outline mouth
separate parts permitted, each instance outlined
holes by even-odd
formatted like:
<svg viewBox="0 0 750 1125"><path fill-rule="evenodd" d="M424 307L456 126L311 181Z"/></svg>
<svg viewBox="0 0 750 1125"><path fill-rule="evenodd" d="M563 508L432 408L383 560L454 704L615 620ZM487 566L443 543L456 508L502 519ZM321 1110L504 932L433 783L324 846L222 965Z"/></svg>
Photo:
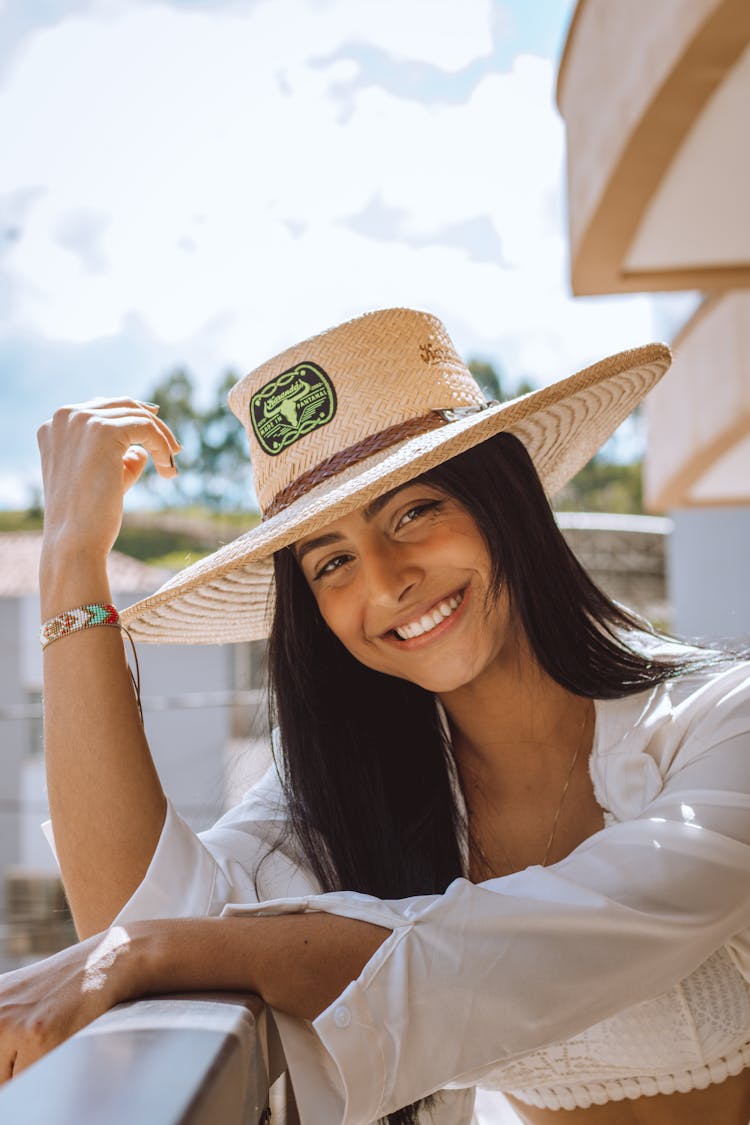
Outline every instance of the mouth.
<svg viewBox="0 0 750 1125"><path fill-rule="evenodd" d="M385 636L394 639L399 645L414 647L414 642L423 643L437 635L441 635L454 621L466 601L468 586L439 600L422 615L389 631Z"/></svg>

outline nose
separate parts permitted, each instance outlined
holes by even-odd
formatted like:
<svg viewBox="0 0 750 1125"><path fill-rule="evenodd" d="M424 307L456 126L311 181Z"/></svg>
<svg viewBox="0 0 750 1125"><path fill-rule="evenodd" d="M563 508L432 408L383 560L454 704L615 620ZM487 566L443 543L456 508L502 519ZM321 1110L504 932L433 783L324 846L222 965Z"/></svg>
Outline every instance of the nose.
<svg viewBox="0 0 750 1125"><path fill-rule="evenodd" d="M373 545L361 556L360 564L365 583L369 601L374 605L392 609L399 605L420 580L422 573L415 561L409 558L404 545L385 540Z"/></svg>

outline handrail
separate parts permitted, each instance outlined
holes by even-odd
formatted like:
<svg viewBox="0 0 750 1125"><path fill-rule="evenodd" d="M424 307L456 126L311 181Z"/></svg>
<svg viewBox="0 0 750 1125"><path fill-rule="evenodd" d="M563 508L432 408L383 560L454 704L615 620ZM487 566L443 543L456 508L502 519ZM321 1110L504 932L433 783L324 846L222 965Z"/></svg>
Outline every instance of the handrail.
<svg viewBox="0 0 750 1125"><path fill-rule="evenodd" d="M152 997L115 1007L0 1088L0 1121L12 1125L132 1125L257 1125L268 1120L269 1077L265 1011L259 997L228 994Z"/></svg>

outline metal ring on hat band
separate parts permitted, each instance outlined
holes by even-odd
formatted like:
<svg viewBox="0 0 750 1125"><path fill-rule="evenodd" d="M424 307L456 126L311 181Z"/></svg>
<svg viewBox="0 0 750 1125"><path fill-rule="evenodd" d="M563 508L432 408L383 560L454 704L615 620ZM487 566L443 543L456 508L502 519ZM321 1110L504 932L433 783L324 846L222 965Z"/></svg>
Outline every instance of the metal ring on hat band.
<svg viewBox="0 0 750 1125"><path fill-rule="evenodd" d="M498 404L493 400L473 406L432 410L427 414L402 422L371 435L325 459L312 468L303 473L290 484L278 492L263 513L262 520L267 520L278 514L323 481L371 455L409 438L420 435Z"/></svg>

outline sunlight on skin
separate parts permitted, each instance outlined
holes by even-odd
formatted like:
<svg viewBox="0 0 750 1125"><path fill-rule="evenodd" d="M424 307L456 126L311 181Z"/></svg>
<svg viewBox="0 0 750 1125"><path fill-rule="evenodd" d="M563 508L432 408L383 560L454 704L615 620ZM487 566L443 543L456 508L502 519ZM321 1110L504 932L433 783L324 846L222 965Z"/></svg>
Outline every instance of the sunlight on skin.
<svg viewBox="0 0 750 1125"><path fill-rule="evenodd" d="M112 966L120 954L128 951L132 942L127 931L122 926L116 926L108 931L86 960L82 989L83 993L97 991L104 987L107 977L107 972Z"/></svg>

